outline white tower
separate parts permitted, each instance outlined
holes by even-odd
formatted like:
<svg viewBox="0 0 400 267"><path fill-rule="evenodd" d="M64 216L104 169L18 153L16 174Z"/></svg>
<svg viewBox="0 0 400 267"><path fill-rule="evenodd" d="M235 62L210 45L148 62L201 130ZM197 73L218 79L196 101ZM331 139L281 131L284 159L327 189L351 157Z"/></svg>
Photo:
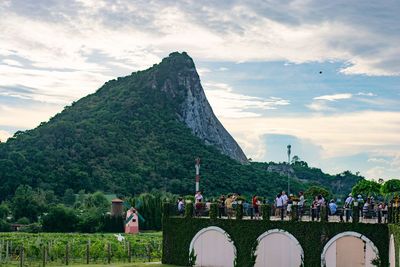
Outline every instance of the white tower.
<svg viewBox="0 0 400 267"><path fill-rule="evenodd" d="M196 192L200 190L199 188L200 176L200 158L196 158L195 161L196 177Z"/></svg>

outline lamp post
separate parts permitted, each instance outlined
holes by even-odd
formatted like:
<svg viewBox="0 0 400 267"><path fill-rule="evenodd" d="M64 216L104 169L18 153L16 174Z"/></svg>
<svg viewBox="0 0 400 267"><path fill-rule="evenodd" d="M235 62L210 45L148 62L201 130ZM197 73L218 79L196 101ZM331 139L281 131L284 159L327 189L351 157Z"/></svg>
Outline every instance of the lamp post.
<svg viewBox="0 0 400 267"><path fill-rule="evenodd" d="M200 178L200 159L199 157L195 159L195 163L196 175L196 193L200 190L199 186Z"/></svg>
<svg viewBox="0 0 400 267"><path fill-rule="evenodd" d="M290 157L291 153L291 145L289 145L291 144L287 145L288 163L287 173L288 179L288 195L290 195L290 186L289 171L290 161L291 155Z"/></svg>

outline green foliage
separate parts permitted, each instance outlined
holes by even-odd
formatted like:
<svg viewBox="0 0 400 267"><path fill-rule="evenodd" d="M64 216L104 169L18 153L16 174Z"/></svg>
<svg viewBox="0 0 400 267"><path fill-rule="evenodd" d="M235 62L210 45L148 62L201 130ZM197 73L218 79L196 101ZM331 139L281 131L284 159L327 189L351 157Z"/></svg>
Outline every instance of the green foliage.
<svg viewBox="0 0 400 267"><path fill-rule="evenodd" d="M243 218L244 211L243 210L243 204L237 204L236 207L236 219L238 220L242 220Z"/></svg>
<svg viewBox="0 0 400 267"><path fill-rule="evenodd" d="M188 202L187 204L186 202L185 212L185 216L186 218L190 218L193 217L194 211L194 206L193 202Z"/></svg>
<svg viewBox="0 0 400 267"><path fill-rule="evenodd" d="M320 214L321 222L325 222L328 221L328 213L327 206L323 205L319 208L321 209ZM354 214L353 216L353 221L354 219Z"/></svg>
<svg viewBox="0 0 400 267"><path fill-rule="evenodd" d="M331 195L331 193L325 188L317 186L311 186L311 187L307 189L304 193L306 197L312 199L320 194L327 200Z"/></svg>
<svg viewBox="0 0 400 267"><path fill-rule="evenodd" d="M262 218L264 221L268 221L270 220L271 212L271 206L268 204L262 204L261 206L261 210Z"/></svg>
<svg viewBox="0 0 400 267"><path fill-rule="evenodd" d="M112 264L123 263L127 264L128 256L128 241L131 247L133 261L139 261L141 262L148 261L149 257L153 261L159 261L161 257L161 248L162 236L160 232L144 233L136 235L129 235L121 234L126 239L121 242L112 234L78 234L56 233L46 233L32 234L26 233L14 232L12 233L0 233L0 240L5 243L9 242L12 246L10 258L16 259L18 255L18 248L23 245L26 258L26 266L41 266L42 252L43 246L47 248L48 258L48 262L45 266L58 266L65 265L65 248L67 241L69 244L69 249L70 263L82 263L86 261L86 247L90 239L90 261L101 265L106 262L107 256L107 244L110 243L111 247L111 260ZM2 259L4 260L4 246Z"/></svg>
<svg viewBox="0 0 400 267"><path fill-rule="evenodd" d="M62 205L59 205L54 207L50 208L49 213L44 216L42 220L43 230L47 232L72 232L76 230L76 226L78 222L78 217L73 209L66 207Z"/></svg>
<svg viewBox="0 0 400 267"><path fill-rule="evenodd" d="M67 106L63 111L33 130L18 132L5 143L0 143L0 200L10 199L19 185L25 184L35 188L46 188L62 199L67 207L74 203L73 193L82 190L89 192L99 191L132 196L158 188L180 195L191 194L193 189L193 171L194 157L199 156L202 160L201 175L207 177L201 185L205 193L210 196L216 196L228 192L238 192L244 195L251 195L255 194L272 198L275 192L286 187L286 178L266 171L268 163L254 163L243 165L220 153L215 147L206 145L179 119L183 100L186 96L187 90L182 84L182 77L192 77L194 64L191 58L184 54L173 54L168 58L164 59L161 63L143 71L136 72L131 75L106 82L97 92ZM299 178L326 187L339 185L335 193L349 189L358 177L346 176L332 177L321 172L296 163L294 167ZM292 179L291 184L294 191L304 190L311 184ZM38 209L33 207L28 217L35 222ZM78 198L79 204L84 200Z"/></svg>
<svg viewBox="0 0 400 267"><path fill-rule="evenodd" d="M210 208L209 215L210 219L217 219L218 215L218 207L217 203L212 203L210 204Z"/></svg>
<svg viewBox="0 0 400 267"><path fill-rule="evenodd" d="M86 210L79 215L79 220L77 224L77 229L79 232L88 233L93 233L101 231L103 226L103 220L104 214L100 213L98 209L94 208L91 208Z"/></svg>
<svg viewBox="0 0 400 267"><path fill-rule="evenodd" d="M68 206L73 206L75 203L76 199L76 195L74 193L73 189L68 188L68 189L65 190L63 198L63 203Z"/></svg>
<svg viewBox="0 0 400 267"><path fill-rule="evenodd" d="M10 213L10 209L8 205L4 202L3 201L0 205L0 220L3 219L3 220L7 218Z"/></svg>
<svg viewBox="0 0 400 267"><path fill-rule="evenodd" d="M189 256L189 262L188 266L195 266L196 264L197 255L195 253L194 249L192 249Z"/></svg>
<svg viewBox="0 0 400 267"><path fill-rule="evenodd" d="M17 224L21 224L26 225L30 224L30 220L26 217L22 217L17 220Z"/></svg>
<svg viewBox="0 0 400 267"><path fill-rule="evenodd" d="M24 185L20 185L17 189L13 198L12 197L11 206L12 211L15 221L23 217L27 217L30 222L36 222L38 216L44 209L44 203L42 202L40 193L34 191L30 186Z"/></svg>
<svg viewBox="0 0 400 267"><path fill-rule="evenodd" d="M392 179L387 181L383 184L381 191L383 192L381 193L387 194L391 193L400 192L400 180L396 179Z"/></svg>
<svg viewBox="0 0 400 267"><path fill-rule="evenodd" d="M258 237L267 231L273 229L281 229L288 232L294 236L301 246L304 252L304 266L311 267L321 267L321 253L324 247L331 238L340 233L348 231L353 231L359 233L368 237L378 249L382 266L388 266L389 236L388 224L343 223L321 222L262 221L258 220L212 220L204 218L188 218L170 217L165 221L163 231L163 251L162 262L166 264L173 264L183 266L188 266L189 260L189 246L193 238L200 230L210 226L220 227L228 233L236 248L237 256L236 258L237 266L246 267L254 266L256 248L258 244L256 241ZM398 249L398 242L396 246Z"/></svg>
<svg viewBox="0 0 400 267"><path fill-rule="evenodd" d="M42 225L38 223L32 223L34 224L29 224L21 227L19 230L19 232L33 233L37 233L42 232L43 228L42 230Z"/></svg>
<svg viewBox="0 0 400 267"><path fill-rule="evenodd" d="M3 219L0 219L0 232L7 232L11 231L11 225Z"/></svg>
<svg viewBox="0 0 400 267"><path fill-rule="evenodd" d="M368 180L362 179L363 180L359 180L353 187L352 190L352 194L355 196L359 195L359 194L365 197L373 196L377 196L380 194L381 190L381 184L378 183L372 180Z"/></svg>

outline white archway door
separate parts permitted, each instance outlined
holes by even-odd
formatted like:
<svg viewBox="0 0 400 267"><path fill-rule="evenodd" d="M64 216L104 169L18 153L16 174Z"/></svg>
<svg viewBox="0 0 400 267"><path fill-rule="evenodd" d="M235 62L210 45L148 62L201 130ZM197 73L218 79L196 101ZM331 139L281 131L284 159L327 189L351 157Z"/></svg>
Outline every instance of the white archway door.
<svg viewBox="0 0 400 267"><path fill-rule="evenodd" d="M304 252L302 248L297 240L294 236L287 232L283 230L277 229L273 229L275 230L270 230L261 235L258 239L258 246L256 252L256 262L255 267L298 267L303 265Z"/></svg>
<svg viewBox="0 0 400 267"><path fill-rule="evenodd" d="M390 267L395 267L395 248L394 237L392 233L390 237L389 248L389 259Z"/></svg>
<svg viewBox="0 0 400 267"><path fill-rule="evenodd" d="M230 238L228 234L221 228L212 226L213 227L208 227L199 231L191 241L189 253L193 250L196 256L196 266L209 267L232 267L235 259L236 250L233 243Z"/></svg>
<svg viewBox="0 0 400 267"><path fill-rule="evenodd" d="M372 261L379 255L378 250L371 240L359 233L353 232L344 232L335 236L331 239L327 243L324 248L321 257L321 267L334 267L338 266L345 267L373 267Z"/></svg>

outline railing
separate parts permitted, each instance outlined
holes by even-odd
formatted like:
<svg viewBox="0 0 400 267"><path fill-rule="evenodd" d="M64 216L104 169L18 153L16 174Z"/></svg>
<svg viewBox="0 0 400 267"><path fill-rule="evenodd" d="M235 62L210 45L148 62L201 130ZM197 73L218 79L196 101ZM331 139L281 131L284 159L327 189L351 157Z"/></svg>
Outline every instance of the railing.
<svg viewBox="0 0 400 267"><path fill-rule="evenodd" d="M369 210L364 213L359 205L348 209L342 208L338 208L334 214L330 214L329 207L323 206L316 208L302 208L296 205L292 205L290 213L285 209L279 209L267 204L261 205L259 208L260 214L259 218L256 218L253 208L242 204L238 204L231 209L222 208L216 203L207 204L203 203L195 205L192 203L186 203L186 210L179 212L175 204L168 203L167 206L169 216L196 217L205 217L227 219L242 219L249 220L258 219L276 221L313 221L336 222L378 223L400 223L400 208L390 207L386 210Z"/></svg>

